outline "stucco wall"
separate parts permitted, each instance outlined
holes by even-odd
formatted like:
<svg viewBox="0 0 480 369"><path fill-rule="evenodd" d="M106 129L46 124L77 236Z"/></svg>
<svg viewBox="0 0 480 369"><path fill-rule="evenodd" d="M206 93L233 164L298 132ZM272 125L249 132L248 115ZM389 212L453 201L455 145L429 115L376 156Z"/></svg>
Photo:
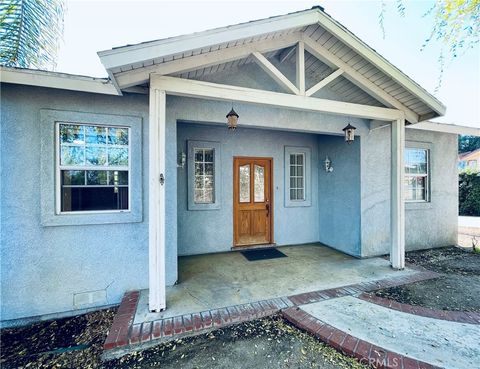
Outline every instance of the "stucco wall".
<svg viewBox="0 0 480 369"><path fill-rule="evenodd" d="M178 169L178 194L177 198L178 208L178 254L183 255L229 251L233 245L233 156L273 157L273 177L274 241L279 245L283 245L314 242L318 241L318 165L318 155L317 136L313 134L307 134L267 130L251 129L241 127L234 132L227 130L225 126L219 127L190 123L179 123L177 131L177 148L179 152L187 152L187 140L215 141L221 143L221 186L220 190L221 204L220 209L208 210L187 210L187 167ZM285 146L293 146L310 147L312 155L311 160L315 164L311 166L310 187L312 202L310 207L285 207L284 190L284 158Z"/></svg>
<svg viewBox="0 0 480 369"><path fill-rule="evenodd" d="M351 255L360 256L361 249L360 210L360 138L358 138L350 145L346 144L343 137L320 135L319 140L319 179L318 193L319 199L319 241L329 246L333 247ZM332 162L333 172L327 173L323 167L327 155Z"/></svg>
<svg viewBox="0 0 480 369"><path fill-rule="evenodd" d="M118 302L126 290L148 288L148 96L127 94L121 97L3 84L1 88L1 185L0 189L1 265L2 294L1 320L35 316ZM230 250L232 243L232 211L231 190L232 157L236 155L267 156L274 158L275 209L275 240L279 245L319 241L353 255L370 256L388 253L390 228L390 127L369 131L368 121L323 114L265 107L261 105L233 104L240 117L240 129L233 134L225 129L225 115L231 108L231 103L167 96L166 214L166 270L167 284L172 285L177 279L177 235L179 255ZM45 227L41 225L41 170L40 109L52 109L101 114L128 115L142 118L142 161L136 164L141 167L143 208L141 221L112 224L57 226ZM407 140L425 143L431 151L431 203L407 205L407 249L441 246L456 243L456 234L458 197L456 163L456 135L407 130ZM177 169L177 153L186 148L186 140L190 139L219 141L222 145L222 208L216 211L188 212L186 204L186 170ZM312 206L303 208L285 208L283 185L284 148L286 146L309 146L312 150ZM252 65L229 74L220 73L204 79L274 90L280 90L258 67ZM73 294L97 290L106 290L106 301L78 307L73 304ZM348 121L356 126L358 137L353 145L346 145L339 135ZM333 160L334 173L323 172L323 161L326 154ZM325 89L321 91L322 97L336 99L335 95Z"/></svg>
<svg viewBox="0 0 480 369"><path fill-rule="evenodd" d="M457 135L406 128L406 147L422 147L430 150L430 202L422 203L406 203L406 249L411 250L445 246L456 244L457 240L458 206L457 139ZM373 129L369 134L362 136L361 151L361 209L362 256L375 256L389 253L390 245L390 164L391 156L390 147L391 131L390 126Z"/></svg>
<svg viewBox="0 0 480 369"><path fill-rule="evenodd" d="M1 213L1 285L2 291L1 320L5 320L61 312L98 305L117 303L125 291L148 287L148 213L147 180L143 178L143 221L115 224L60 226L45 227L41 225L41 197L40 186L41 150L40 109L54 109L142 117L143 123L143 139L145 143L148 129L148 96L134 95L116 97L30 87L2 84L1 89ZM106 290L107 300L88 305L73 306L73 294L96 290ZM145 177L147 170L147 160L139 163L139 173ZM148 147L143 145L143 158L147 157ZM53 166L54 162L44 163Z"/></svg>

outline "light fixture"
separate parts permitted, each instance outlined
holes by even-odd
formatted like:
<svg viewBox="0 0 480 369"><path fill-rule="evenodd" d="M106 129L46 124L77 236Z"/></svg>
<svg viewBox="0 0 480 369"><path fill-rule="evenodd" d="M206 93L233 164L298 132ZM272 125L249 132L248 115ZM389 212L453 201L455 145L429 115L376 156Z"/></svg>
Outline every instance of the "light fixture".
<svg viewBox="0 0 480 369"><path fill-rule="evenodd" d="M235 130L237 127L238 120L239 116L235 111L232 105L232 108L230 112L226 115L228 128L230 130Z"/></svg>
<svg viewBox="0 0 480 369"><path fill-rule="evenodd" d="M349 123L343 130L345 134L345 141L349 144L351 144L354 140L354 133L356 129L357 128L353 126Z"/></svg>
<svg viewBox="0 0 480 369"><path fill-rule="evenodd" d="M333 172L333 168L332 163L329 157L327 155L324 162L324 168L327 173L329 173Z"/></svg>

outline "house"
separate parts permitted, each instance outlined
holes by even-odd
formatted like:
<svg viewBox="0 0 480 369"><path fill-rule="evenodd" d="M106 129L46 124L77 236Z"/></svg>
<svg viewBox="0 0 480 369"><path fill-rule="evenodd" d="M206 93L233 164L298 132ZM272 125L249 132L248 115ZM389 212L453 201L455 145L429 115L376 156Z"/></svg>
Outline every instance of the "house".
<svg viewBox="0 0 480 369"><path fill-rule="evenodd" d="M1 324L72 314L119 302L126 290L149 288L149 309L156 312L165 308L165 288L176 283L178 256L226 252L252 246L291 245L318 242L358 258L390 254L392 268L403 269L405 251L455 244L457 237L458 193L457 174L457 135L469 129L427 121L446 113L442 103L323 11L317 8L193 34L120 47L98 53L109 77L103 79L34 70L1 68L1 270L2 287Z"/></svg>
<svg viewBox="0 0 480 369"><path fill-rule="evenodd" d="M458 169L461 171L469 170L474 171L479 171L480 169L480 149L476 149L476 150L460 154L459 153L458 160Z"/></svg>

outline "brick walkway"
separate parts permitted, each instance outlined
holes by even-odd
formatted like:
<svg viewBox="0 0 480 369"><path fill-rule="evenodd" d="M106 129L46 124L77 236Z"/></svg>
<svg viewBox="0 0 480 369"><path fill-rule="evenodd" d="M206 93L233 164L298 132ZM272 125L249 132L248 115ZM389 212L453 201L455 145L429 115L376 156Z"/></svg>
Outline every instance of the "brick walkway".
<svg viewBox="0 0 480 369"><path fill-rule="evenodd" d="M200 334L229 325L252 320L272 315L284 310L303 304L317 302L339 297L359 294L384 288L392 287L438 277L437 273L426 271L420 271L412 275L382 279L377 281L366 282L335 288L249 303L216 309L136 324L133 323L140 294L136 291L127 292L124 297L118 310L104 345L104 359L109 359L121 356L131 351L143 349L171 340L186 336Z"/></svg>
<svg viewBox="0 0 480 369"><path fill-rule="evenodd" d="M429 364L385 349L355 337L324 322L305 312L299 307L292 307L282 311L283 317L299 328L308 332L320 340L349 356L355 357L359 362L372 365L376 368L395 369L432 369L439 368Z"/></svg>
<svg viewBox="0 0 480 369"><path fill-rule="evenodd" d="M476 324L480 324L480 313L470 312L437 310L424 307L400 303L390 299L380 297L373 294L366 293L362 293L359 298L372 303L385 307L399 311L420 316L449 321L461 323Z"/></svg>

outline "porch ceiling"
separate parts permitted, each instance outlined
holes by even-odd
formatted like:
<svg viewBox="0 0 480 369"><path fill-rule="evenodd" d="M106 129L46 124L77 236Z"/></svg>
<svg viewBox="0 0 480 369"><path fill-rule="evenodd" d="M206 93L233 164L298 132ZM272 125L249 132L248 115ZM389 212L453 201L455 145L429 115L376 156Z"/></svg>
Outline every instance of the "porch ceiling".
<svg viewBox="0 0 480 369"><path fill-rule="evenodd" d="M184 78L201 79L210 74L235 68L254 61L251 55L254 51L261 51L268 60L275 58L282 63L294 63L296 58L295 46L298 41L304 41L306 50L316 55L305 53L305 73L315 79L319 80L340 67L345 73L340 77L335 79L328 87L349 102L375 106L400 107L407 112L407 119L413 123L445 114L445 107L434 97L341 25L317 7L313 9L194 34L121 47L98 53L118 90L147 83L151 72Z"/></svg>

